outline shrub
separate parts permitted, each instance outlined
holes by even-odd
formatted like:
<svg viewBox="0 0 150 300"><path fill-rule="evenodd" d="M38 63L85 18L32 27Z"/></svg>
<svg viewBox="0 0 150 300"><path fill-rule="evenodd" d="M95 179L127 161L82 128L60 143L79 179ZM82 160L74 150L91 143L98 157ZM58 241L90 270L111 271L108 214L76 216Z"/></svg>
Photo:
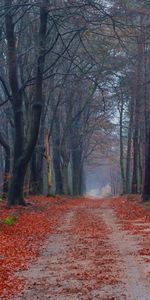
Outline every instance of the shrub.
<svg viewBox="0 0 150 300"><path fill-rule="evenodd" d="M13 216L9 216L4 219L3 223L9 225L10 226L14 224L16 222L17 218L16 216L12 215Z"/></svg>

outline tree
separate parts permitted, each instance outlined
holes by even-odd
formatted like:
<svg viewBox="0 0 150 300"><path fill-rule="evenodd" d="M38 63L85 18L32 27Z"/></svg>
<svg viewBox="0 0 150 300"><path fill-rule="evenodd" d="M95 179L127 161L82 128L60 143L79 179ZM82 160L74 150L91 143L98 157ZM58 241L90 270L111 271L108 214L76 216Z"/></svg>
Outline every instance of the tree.
<svg viewBox="0 0 150 300"><path fill-rule="evenodd" d="M27 168L28 163L31 157L36 144L38 135L41 115L43 105L42 88L43 73L45 60L45 41L47 28L48 8L48 1L42 1L40 8L40 17L39 40L39 51L37 61L36 81L35 94L34 100L32 106L32 115L30 131L27 144L24 145L24 139L23 116L23 97L22 92L19 87L19 82L17 68L17 63L16 44L14 26L13 18L12 13L12 0L5 0L5 19L6 33L8 53L8 61L9 81L11 89L12 95L12 104L14 116L15 135L14 156L14 162L13 173L11 181L10 186L8 201L8 205L18 204L25 205L25 202L23 198L23 187L25 175Z"/></svg>

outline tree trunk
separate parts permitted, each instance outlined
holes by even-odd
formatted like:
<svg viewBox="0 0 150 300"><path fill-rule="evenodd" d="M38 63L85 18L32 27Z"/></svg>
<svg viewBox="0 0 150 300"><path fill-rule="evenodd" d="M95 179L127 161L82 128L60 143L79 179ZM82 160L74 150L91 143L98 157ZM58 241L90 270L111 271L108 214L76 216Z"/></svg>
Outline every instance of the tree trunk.
<svg viewBox="0 0 150 300"><path fill-rule="evenodd" d="M33 108L32 117L32 123L30 133L30 137L27 146L22 155L16 162L13 170L13 174L10 186L8 200L8 206L14 205L16 204L23 205L25 204L23 200L23 187L25 175L27 169L28 163L29 162L31 158L37 141L39 129L41 112L42 108L39 104L37 105L34 104Z"/></svg>
<svg viewBox="0 0 150 300"><path fill-rule="evenodd" d="M124 168L124 156L123 141L123 110L124 108L123 99L120 100L122 101L120 107L121 105L120 110L120 167L121 171L122 185L122 191L124 195L126 192L126 182Z"/></svg>
<svg viewBox="0 0 150 300"><path fill-rule="evenodd" d="M137 194L138 192L138 165L139 167L138 160L138 129L136 126L133 139L133 167L132 184L132 194Z"/></svg>
<svg viewBox="0 0 150 300"><path fill-rule="evenodd" d="M3 199L6 199L8 194L9 187L9 183L10 169L10 151L7 151L5 154L5 165L4 176L3 191Z"/></svg>
<svg viewBox="0 0 150 300"><path fill-rule="evenodd" d="M63 163L62 168L62 176L63 190L63 194L66 195L70 195L69 185L68 174L68 161L67 163Z"/></svg>
<svg viewBox="0 0 150 300"><path fill-rule="evenodd" d="M48 134L48 129L45 129L44 136L45 153L47 164L47 187L48 193L47 191L47 196L50 196L51 192L52 184L52 166L51 157L50 148Z"/></svg>
<svg viewBox="0 0 150 300"><path fill-rule="evenodd" d="M68 195L70 195L71 194L69 186L69 174L68 170L69 164L69 157L70 155L68 151L66 141L63 141L65 142L61 145L60 152L60 158L61 168L62 184L63 190L63 194Z"/></svg>
<svg viewBox="0 0 150 300"><path fill-rule="evenodd" d="M25 205L25 201L23 199L23 189L25 174L27 169L28 163L32 156L37 140L39 131L40 121L43 104L43 93L42 91L43 75L45 59L45 42L47 27L48 10L49 2L48 0L44 0L41 4L40 11L40 18L39 41L39 54L37 64L36 84L35 91L35 96L32 108L31 119L31 124L30 129L29 136L26 147L22 151L23 143L23 134L22 130L23 124L23 119L21 119L22 114L22 110L20 110L20 103L22 103L22 97L18 103L18 98L13 97L18 95L19 88L18 84L17 75L17 65L15 43L14 31L13 26L13 22L10 8L12 4L12 0L5 0L6 9L6 13L5 20L7 37L8 45L8 53L10 80L9 78L12 91L15 110L16 116L15 114L16 119L15 130L17 139L17 143L15 146L15 161L12 178L9 191L8 200L8 206L14 205L16 204ZM18 149L19 142L21 143L21 150ZM14 69L15 74L11 73ZM21 135L21 141L18 140ZM13 76L15 77L15 81L13 80ZM19 130L18 126L22 126ZM12 59L14 54L14 60Z"/></svg>
<svg viewBox="0 0 150 300"><path fill-rule="evenodd" d="M30 194L34 194L33 195L37 194L38 189L37 174L37 162L36 155L37 157L35 150L34 151L31 158L30 165L31 176L30 177Z"/></svg>
<svg viewBox="0 0 150 300"><path fill-rule="evenodd" d="M4 148L5 152L5 167L4 174L3 191L3 199L6 199L8 194L9 184L10 167L10 148L9 146L4 139L1 134L0 132L0 145Z"/></svg>
<svg viewBox="0 0 150 300"><path fill-rule="evenodd" d="M81 193L82 177L82 168L81 164L82 166L81 159L81 153L80 149L74 150L73 148L72 159L72 169L73 185L73 194L74 196L82 194Z"/></svg>
<svg viewBox="0 0 150 300"><path fill-rule="evenodd" d="M140 148L142 148L140 144L139 144L138 148L139 152L139 160L138 158L139 162L139 191L141 194L142 190L143 176L142 160L142 149Z"/></svg>
<svg viewBox="0 0 150 300"><path fill-rule="evenodd" d="M13 176L11 182L9 190L8 201L8 207L12 206L13 205L25 205L25 202L23 196L23 188L25 176L26 171L27 167L27 165L24 161L22 157L21 159L18 160L16 164L13 172Z"/></svg>
<svg viewBox="0 0 150 300"><path fill-rule="evenodd" d="M60 148L60 122L59 113L58 111L54 121L53 128L52 136L53 152L53 163L55 178L55 193L58 194L62 194L63 192L63 188L61 172L61 165Z"/></svg>
<svg viewBox="0 0 150 300"><path fill-rule="evenodd" d="M57 194L61 194L63 193L62 182L61 170L60 161L60 155L59 150L56 146L56 148L54 148L53 153L53 164L54 168L55 180L55 193ZM55 146L59 144L58 143L56 144L55 142Z"/></svg>
<svg viewBox="0 0 150 300"><path fill-rule="evenodd" d="M138 193L139 189L138 187L139 169L139 133L142 110L141 108L142 94L141 87L142 77L141 72L142 74L142 50L141 37L139 38L138 47L138 54L137 52L138 58L136 74L136 81L135 100L135 105L134 124L133 144L133 167L132 186L132 193L134 194Z"/></svg>
<svg viewBox="0 0 150 300"><path fill-rule="evenodd" d="M55 181L55 193L57 194L61 194L63 193L62 182L61 170L60 166L60 162L59 151L57 150L56 149L53 153L53 161L54 165Z"/></svg>
<svg viewBox="0 0 150 300"><path fill-rule="evenodd" d="M143 201L147 201L150 200L150 131L149 129L149 134L148 145L146 157L145 162L145 169L144 180L143 191L142 195Z"/></svg>
<svg viewBox="0 0 150 300"><path fill-rule="evenodd" d="M14 152L14 165L20 155L22 154L23 148L24 129L23 126L23 115L22 104L23 98L22 100L22 95L19 90L19 86L17 72L17 63L16 46L15 35L14 30L13 17L11 13L12 0L5 0L5 24L6 28L7 46L8 52L7 57L8 61L8 65L9 81L12 93L13 100L12 104L14 116L15 135Z"/></svg>
<svg viewBox="0 0 150 300"><path fill-rule="evenodd" d="M131 167L131 151L132 139L132 135L133 119L133 111L134 103L133 99L131 99L130 110L130 116L128 132L128 138L127 153L126 170L126 193L130 193L131 191L131 185L130 187L131 183L130 181Z"/></svg>

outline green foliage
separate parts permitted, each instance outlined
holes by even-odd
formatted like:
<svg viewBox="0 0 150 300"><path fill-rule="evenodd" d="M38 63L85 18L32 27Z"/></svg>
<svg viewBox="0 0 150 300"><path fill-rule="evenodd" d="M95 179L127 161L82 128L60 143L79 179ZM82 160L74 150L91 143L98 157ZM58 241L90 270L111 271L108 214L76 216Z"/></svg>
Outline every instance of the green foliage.
<svg viewBox="0 0 150 300"><path fill-rule="evenodd" d="M13 216L9 216L5 218L3 222L4 222L4 224L11 226L12 225L16 222L17 218L16 216L12 215Z"/></svg>
<svg viewBox="0 0 150 300"><path fill-rule="evenodd" d="M51 194L47 194L47 198L48 197L56 198L56 195L53 193L49 193Z"/></svg>
<svg viewBox="0 0 150 300"><path fill-rule="evenodd" d="M2 194L0 194L0 202L2 202L4 200Z"/></svg>

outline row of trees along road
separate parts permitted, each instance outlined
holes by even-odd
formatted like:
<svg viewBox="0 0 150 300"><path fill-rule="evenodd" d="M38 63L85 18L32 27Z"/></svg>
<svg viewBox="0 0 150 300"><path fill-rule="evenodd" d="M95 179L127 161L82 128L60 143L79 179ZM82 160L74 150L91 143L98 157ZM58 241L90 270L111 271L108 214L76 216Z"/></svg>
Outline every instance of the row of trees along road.
<svg viewBox="0 0 150 300"><path fill-rule="evenodd" d="M48 193L80 195L84 193L85 165L97 157L106 159L111 162L116 162L116 169L112 166L110 180L113 180L114 174L122 179L122 193L142 193L144 201L150 198L150 131L149 104L150 62L149 55L150 39L149 35L150 15L150 6L148 1L132 1L74 0L2 0L0 6L0 121L0 170L3 177L3 198L8 198L8 206L19 204L25 206L24 196L30 193L35 194ZM120 163L120 171L116 173L118 166L118 158Z"/></svg>

